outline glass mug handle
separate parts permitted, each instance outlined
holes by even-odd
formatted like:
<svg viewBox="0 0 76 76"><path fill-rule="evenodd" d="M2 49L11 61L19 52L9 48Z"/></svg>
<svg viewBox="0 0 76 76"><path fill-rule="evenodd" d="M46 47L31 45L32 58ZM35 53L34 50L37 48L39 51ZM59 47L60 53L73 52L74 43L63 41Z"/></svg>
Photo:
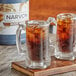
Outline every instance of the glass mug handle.
<svg viewBox="0 0 76 76"><path fill-rule="evenodd" d="M22 49L21 46L21 39L20 41L21 37L21 31L24 30L24 26L21 24L20 24L16 32L16 44L18 51L19 54L24 54Z"/></svg>
<svg viewBox="0 0 76 76"><path fill-rule="evenodd" d="M47 21L49 24L50 27L51 25L51 29L49 30L53 30L51 32L51 34L55 34L56 37L57 25L57 23L54 17L49 17ZM55 50L55 46L53 45L56 41L56 38L55 41L52 41L52 39L55 39L51 37L51 39L49 39L50 45L49 46L53 47Z"/></svg>
<svg viewBox="0 0 76 76"><path fill-rule="evenodd" d="M25 26L23 24L19 24L19 26L16 32L16 44L18 51L18 52L20 55L24 55L25 57L25 63L26 61L25 65L26 69L28 67L29 57L28 59L27 50L25 53L24 51L21 47L21 34L22 30L25 30Z"/></svg>
<svg viewBox="0 0 76 76"><path fill-rule="evenodd" d="M51 31L50 33L55 34L56 34L57 24L57 22L55 18L53 17L49 17L47 21L49 23L50 27L49 27Z"/></svg>

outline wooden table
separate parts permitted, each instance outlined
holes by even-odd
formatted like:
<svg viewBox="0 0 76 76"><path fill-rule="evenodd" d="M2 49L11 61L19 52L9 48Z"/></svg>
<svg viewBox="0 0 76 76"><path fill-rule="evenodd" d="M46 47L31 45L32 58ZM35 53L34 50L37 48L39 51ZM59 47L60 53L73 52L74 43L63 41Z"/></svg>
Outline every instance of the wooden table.
<svg viewBox="0 0 76 76"><path fill-rule="evenodd" d="M0 46L0 76L27 76L13 69L11 69L11 62L16 61L24 60L25 58L26 57L22 55L22 56L18 54L17 49L15 45L11 46ZM52 75L55 76L76 76L76 71L74 71L73 72L63 73L65 74ZM49 37L54 40L54 39L55 38L53 34L52 36ZM52 54L53 56L53 50L54 52L53 48L51 52Z"/></svg>

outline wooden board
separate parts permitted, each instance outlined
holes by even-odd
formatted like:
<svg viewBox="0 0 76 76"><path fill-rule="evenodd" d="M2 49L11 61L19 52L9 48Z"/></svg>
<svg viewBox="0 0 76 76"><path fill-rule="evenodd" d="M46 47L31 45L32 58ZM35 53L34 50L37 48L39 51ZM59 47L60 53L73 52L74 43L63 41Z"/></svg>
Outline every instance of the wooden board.
<svg viewBox="0 0 76 76"><path fill-rule="evenodd" d="M52 59L51 66L46 69L42 70L37 70L27 69L25 65L25 61L16 62L12 62L12 68L16 69L17 71L21 72L30 76L47 76L51 75L56 74L67 72L76 70L76 60L72 61L69 61L59 60L54 57L52 57Z"/></svg>

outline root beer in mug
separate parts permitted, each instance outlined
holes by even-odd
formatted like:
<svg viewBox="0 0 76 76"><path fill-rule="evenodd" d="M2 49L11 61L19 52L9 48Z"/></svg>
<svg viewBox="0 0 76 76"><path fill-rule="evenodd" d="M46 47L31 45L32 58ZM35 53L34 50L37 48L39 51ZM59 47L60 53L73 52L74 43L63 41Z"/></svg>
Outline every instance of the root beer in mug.
<svg viewBox="0 0 76 76"><path fill-rule="evenodd" d="M74 30L75 22L74 24L76 15L71 13L63 13L58 15L57 16L57 28L56 39L57 41L55 53L55 57L59 59L70 60L74 60L75 59L74 54L74 37L75 33L74 35Z"/></svg>
<svg viewBox="0 0 76 76"><path fill-rule="evenodd" d="M48 30L47 32L48 28L49 27L43 27L36 25L32 25L30 26L26 26L26 37L27 43L26 41L28 49L30 54L30 58L32 61L39 62L41 61L41 55L42 57L41 53L41 50L43 50L43 52L47 49L48 51L48 45L47 47L48 43ZM46 43L46 41L47 41L47 42Z"/></svg>
<svg viewBox="0 0 76 76"><path fill-rule="evenodd" d="M49 24L51 24L47 21L45 21L39 20L41 21L35 20L30 20L32 21L28 21L27 20L26 25L21 25L20 23L20 26L17 31L16 38L17 47L20 52L22 52L20 40L20 36L21 30L24 30L22 29L26 30L26 43L25 47L27 48L26 52L23 53L26 55L25 62L26 60L26 65L28 68L37 69L43 69L48 67L49 65L50 67L51 61L50 53L48 52L50 52L49 49Z"/></svg>

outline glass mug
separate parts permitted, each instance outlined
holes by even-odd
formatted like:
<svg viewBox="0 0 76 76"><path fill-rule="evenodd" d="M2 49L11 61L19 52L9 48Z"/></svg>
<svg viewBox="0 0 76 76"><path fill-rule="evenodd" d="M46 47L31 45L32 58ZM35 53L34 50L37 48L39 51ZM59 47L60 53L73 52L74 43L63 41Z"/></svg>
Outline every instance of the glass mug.
<svg viewBox="0 0 76 76"><path fill-rule="evenodd" d="M69 60L74 60L75 58L74 53L75 39L75 33L74 29L75 25L75 21L76 15L72 13L61 13L63 14L58 14L57 17L57 27L56 38L56 42L55 53L54 53L56 58L60 59Z"/></svg>
<svg viewBox="0 0 76 76"><path fill-rule="evenodd" d="M48 67L49 65L50 67L51 62L51 58L49 52L49 22L48 21L44 21L40 20L41 21L35 20L30 20L32 21L27 21L25 25L20 24L20 25L17 31L16 38L17 47L18 51L23 51L21 47L20 37L21 33L21 30L27 30L25 31L26 33L26 46L24 47L27 47L27 51L25 53L26 57L25 62L26 60L26 65L28 68L37 69L43 69Z"/></svg>

